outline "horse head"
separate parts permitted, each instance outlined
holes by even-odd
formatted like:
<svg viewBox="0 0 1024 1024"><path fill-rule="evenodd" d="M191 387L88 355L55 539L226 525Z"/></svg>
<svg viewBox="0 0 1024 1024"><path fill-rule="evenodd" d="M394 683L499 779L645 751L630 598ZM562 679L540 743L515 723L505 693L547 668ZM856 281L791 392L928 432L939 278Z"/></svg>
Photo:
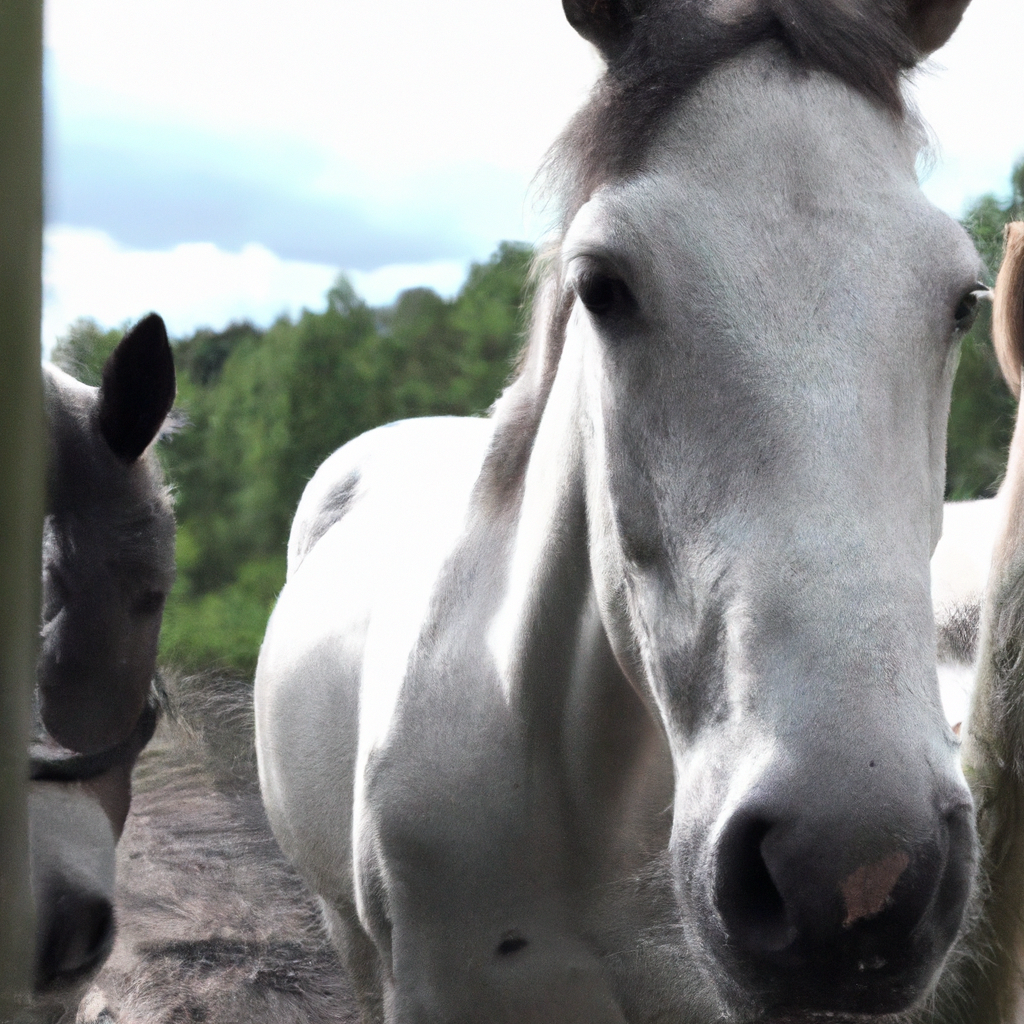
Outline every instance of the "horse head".
<svg viewBox="0 0 1024 1024"><path fill-rule="evenodd" d="M941 526L946 422L959 340L971 324L979 292L979 259L962 229L921 196L913 167L920 140L898 97L898 70L947 39L966 3L710 3L705 19L693 18L693 4L564 1L570 21L604 51L611 71L556 157L556 170L570 185L560 259L564 344L551 394L570 352L578 364L591 562L601 613L618 663L665 728L675 786L669 852L682 932L705 978L731 1012L894 1012L907 1008L932 987L963 921L977 859L972 802L937 692L928 564ZM795 73L788 51L829 69L830 74ZM661 110L627 117L644 89ZM621 135L617 147L602 152L594 130ZM762 39L737 58L736 34ZM828 67L846 44L846 65Z"/></svg>
<svg viewBox="0 0 1024 1024"><path fill-rule="evenodd" d="M128 332L104 364L100 388L88 387L52 365L43 368L49 451L42 559L42 622L36 693L36 735L31 751L30 840L37 919L36 987L60 998L76 991L108 954L113 938L114 848L129 809L131 765L156 728L156 704L151 692L163 604L174 577L174 523L170 497L152 447L176 395L173 362L163 321L153 313Z"/></svg>
<svg viewBox="0 0 1024 1024"><path fill-rule="evenodd" d="M518 371L487 420L408 421L355 439L326 461L305 491L293 527L288 580L271 618L256 674L256 729L261 785L274 834L322 898L332 938L349 960L367 1020L570 1022L916 1020L968 919L979 851L973 805L939 695L928 563L941 529L946 425L959 341L975 317L982 264L964 230L921 194L915 164L925 136L903 102L901 78L956 28L965 0L562 0L569 21L604 54L607 70L550 155L546 174L563 219L540 268L531 331Z"/></svg>

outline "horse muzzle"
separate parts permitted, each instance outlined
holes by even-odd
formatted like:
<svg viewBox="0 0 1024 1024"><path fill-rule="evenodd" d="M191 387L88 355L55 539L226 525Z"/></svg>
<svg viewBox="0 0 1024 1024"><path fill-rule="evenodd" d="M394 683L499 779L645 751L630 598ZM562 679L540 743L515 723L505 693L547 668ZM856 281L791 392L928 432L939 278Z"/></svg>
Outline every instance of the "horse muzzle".
<svg viewBox="0 0 1024 1024"><path fill-rule="evenodd" d="M919 807L890 793L868 793L844 807L843 794L810 796L806 784L795 791L777 782L751 793L722 816L711 833L701 902L709 907L706 943L721 976L733 981L724 998L770 1014L830 1012L864 1014L897 1013L915 1004L931 987L962 924L976 871L977 843L972 802L965 786L946 787L945 795Z"/></svg>
<svg viewBox="0 0 1024 1024"><path fill-rule="evenodd" d="M115 859L115 835L104 809L81 787L33 781L29 794L29 815L32 887L36 913L35 990L40 993L69 991L82 986L105 960L113 944L115 929L113 906Z"/></svg>

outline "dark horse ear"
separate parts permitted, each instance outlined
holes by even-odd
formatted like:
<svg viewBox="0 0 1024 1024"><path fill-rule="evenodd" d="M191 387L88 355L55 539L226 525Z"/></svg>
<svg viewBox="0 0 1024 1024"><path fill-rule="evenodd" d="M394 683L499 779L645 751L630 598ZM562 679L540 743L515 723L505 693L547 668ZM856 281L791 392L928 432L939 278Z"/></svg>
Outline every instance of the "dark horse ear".
<svg viewBox="0 0 1024 1024"><path fill-rule="evenodd" d="M970 0L904 0L906 12L905 27L910 40L922 55L930 53L942 46L952 35L958 26Z"/></svg>
<svg viewBox="0 0 1024 1024"><path fill-rule="evenodd" d="M98 421L100 430L108 445L119 459L129 464L139 458L156 436L171 408L176 392L174 364L165 326L161 317L154 313L145 317L129 330L104 364L99 394Z"/></svg>
<svg viewBox="0 0 1024 1024"><path fill-rule="evenodd" d="M562 0L564 13L571 26L584 38L599 48L607 59L624 47L629 38L637 8L641 5L635 0Z"/></svg>

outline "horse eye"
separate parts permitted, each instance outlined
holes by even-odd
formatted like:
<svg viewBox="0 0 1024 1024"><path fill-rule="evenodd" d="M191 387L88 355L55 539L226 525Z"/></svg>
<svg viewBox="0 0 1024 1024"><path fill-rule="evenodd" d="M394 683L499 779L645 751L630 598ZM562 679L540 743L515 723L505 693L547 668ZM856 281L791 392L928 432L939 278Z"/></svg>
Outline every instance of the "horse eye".
<svg viewBox="0 0 1024 1024"><path fill-rule="evenodd" d="M973 326L979 310L979 300L989 292L988 287L979 282L974 285L961 299L954 312L954 318L957 332L965 333Z"/></svg>
<svg viewBox="0 0 1024 1024"><path fill-rule="evenodd" d="M165 594L158 591L149 591L142 595L135 603L133 607L134 612L141 615L154 615L162 611L165 603Z"/></svg>
<svg viewBox="0 0 1024 1024"><path fill-rule="evenodd" d="M580 273L574 283L577 294L586 309L595 316L604 317L616 312L626 312L635 307L635 301L624 281L608 273L594 270Z"/></svg>

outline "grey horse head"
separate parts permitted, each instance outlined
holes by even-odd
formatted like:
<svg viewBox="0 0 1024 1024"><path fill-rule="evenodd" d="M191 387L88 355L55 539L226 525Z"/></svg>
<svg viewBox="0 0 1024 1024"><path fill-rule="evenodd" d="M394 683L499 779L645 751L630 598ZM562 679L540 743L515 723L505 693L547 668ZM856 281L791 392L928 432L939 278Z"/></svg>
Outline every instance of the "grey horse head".
<svg viewBox="0 0 1024 1024"><path fill-rule="evenodd" d="M176 394L173 361L162 319L152 313L128 332L105 363L100 388L87 386L52 365L44 366L44 391L49 443L46 512L43 535L41 643L37 669L35 736L31 750L30 841L37 922L36 988L48 998L70 1003L110 950L114 932L113 908L114 848L128 814L131 765L155 728L156 710L152 689L163 605L174 578L174 520L170 496L152 446L166 419Z"/></svg>

